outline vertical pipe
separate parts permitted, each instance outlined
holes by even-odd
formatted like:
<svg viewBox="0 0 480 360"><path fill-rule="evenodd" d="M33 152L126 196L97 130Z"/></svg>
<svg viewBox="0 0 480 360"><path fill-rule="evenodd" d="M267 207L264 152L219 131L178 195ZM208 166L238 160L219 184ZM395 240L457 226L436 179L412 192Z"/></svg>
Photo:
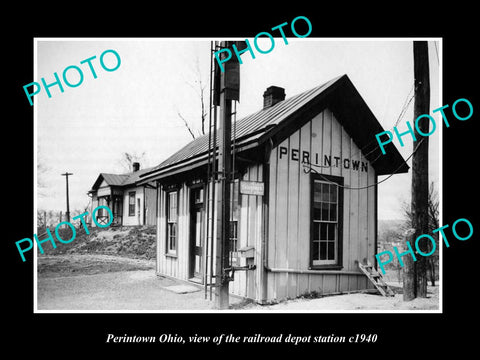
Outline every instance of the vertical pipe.
<svg viewBox="0 0 480 360"><path fill-rule="evenodd" d="M219 309L227 309L229 304L229 292L228 294L229 283L224 270L228 262L229 248L228 239L230 226L229 221L230 196L229 191L231 172L231 112L232 100L228 99L224 91L220 92L220 126L219 131L220 135L219 148L218 166L221 176L217 202L220 211L217 214L216 279L216 307ZM222 77L226 76L222 73Z"/></svg>
<svg viewBox="0 0 480 360"><path fill-rule="evenodd" d="M213 243L214 239L215 223L214 219L216 206L215 207L216 195L216 179L217 175L216 156L216 142L217 132L216 128L217 122L217 108L215 105L214 109L213 130L213 137L212 142L213 144L212 161L211 191L212 191L211 195L212 199L211 206L211 214L212 214L210 226L211 226L210 249L211 252L210 257L210 300L212 300L213 278L213 260L214 250Z"/></svg>
<svg viewBox="0 0 480 360"><path fill-rule="evenodd" d="M213 88L212 84L213 78L212 74L213 62L213 40L210 43L210 60L209 103L209 116L208 139L208 148L207 173L205 193L206 204L205 209L205 218L204 222L206 223L205 256L204 277L204 296L207 300L208 279L208 275L209 269L208 267L209 261L210 223L210 198L211 192L210 188L211 158L211 154L212 146L211 148L212 136L212 94Z"/></svg>
<svg viewBox="0 0 480 360"><path fill-rule="evenodd" d="M211 229L210 235L210 267L209 265L210 273L210 292L209 297L212 301L213 285L213 261L214 249L213 245L214 239L215 223L214 219L215 217L216 185L215 187L216 182L217 170L216 162L217 142L217 106L214 106L213 122L212 155L211 183L211 221L210 225ZM218 43L215 41L211 60L213 63L213 52L217 50ZM212 103L213 105L213 98Z"/></svg>

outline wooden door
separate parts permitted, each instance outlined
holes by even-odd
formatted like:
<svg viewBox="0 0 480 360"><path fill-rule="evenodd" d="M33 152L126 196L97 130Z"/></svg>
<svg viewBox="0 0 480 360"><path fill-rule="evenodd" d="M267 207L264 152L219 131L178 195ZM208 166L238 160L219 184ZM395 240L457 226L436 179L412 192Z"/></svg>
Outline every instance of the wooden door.
<svg viewBox="0 0 480 360"><path fill-rule="evenodd" d="M204 213L203 192L203 188L192 188L191 191L190 214L190 266L189 272L192 279L196 281L203 282L203 246L204 242L203 235Z"/></svg>

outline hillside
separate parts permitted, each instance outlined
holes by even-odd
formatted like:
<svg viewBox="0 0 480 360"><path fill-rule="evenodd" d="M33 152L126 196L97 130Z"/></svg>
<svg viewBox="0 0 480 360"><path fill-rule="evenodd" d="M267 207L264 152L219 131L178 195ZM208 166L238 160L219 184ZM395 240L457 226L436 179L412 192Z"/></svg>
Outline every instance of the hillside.
<svg viewBox="0 0 480 360"><path fill-rule="evenodd" d="M90 234L86 234L83 228L79 229L74 240L70 243L66 244L56 241L58 247L55 249L48 243L43 243L44 255L51 256L71 254L96 254L111 255L139 259L145 259L149 260L155 258L156 244L155 245L156 233L156 226L133 226L131 227L111 227L103 229L95 228L89 228ZM71 229L59 231L61 238L68 240L71 236ZM42 256L39 251L37 255ZM53 228L51 231L54 234Z"/></svg>

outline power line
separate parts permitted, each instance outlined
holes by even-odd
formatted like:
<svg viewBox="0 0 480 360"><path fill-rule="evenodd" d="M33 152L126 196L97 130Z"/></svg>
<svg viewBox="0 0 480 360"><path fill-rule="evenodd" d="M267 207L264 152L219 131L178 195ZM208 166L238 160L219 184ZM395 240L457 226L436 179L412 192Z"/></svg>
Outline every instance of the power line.
<svg viewBox="0 0 480 360"><path fill-rule="evenodd" d="M397 119L393 127L392 127L388 130L393 130L393 128L396 128L404 116L413 99L415 98L415 94L413 91L415 87L413 83L412 86L410 90L405 99L404 103ZM366 145L359 149L355 156L357 156L362 153L374 143L374 147L365 154L363 156L365 157L376 151L378 149L377 144L376 138L372 138L372 140L366 144ZM380 156L377 156L374 160L369 163L373 164Z"/></svg>
<svg viewBox="0 0 480 360"><path fill-rule="evenodd" d="M415 86L413 83L412 86L406 99L399 116L393 127L396 127L399 123L401 119L404 115L415 95L414 92L412 95L413 89L414 91ZM408 99L409 95L410 97L410 99ZM408 102L407 103L407 98L408 100Z"/></svg>
<svg viewBox="0 0 480 360"><path fill-rule="evenodd" d="M390 178L398 172L404 165L414 154L420 147L420 145L424 140L426 138L422 138L419 143L417 147L402 164L397 167L389 176L382 180L374 184L369 185L361 187L351 187L343 185L341 185L337 183L327 179L324 175L326 175L317 172L313 169L311 167L312 165L316 167L326 167L324 166L318 166L314 164L304 164L304 172L307 173L311 172L312 170L317 174L321 176L324 181L338 186L346 189L353 190L357 190L366 189L375 186L384 182ZM307 171L306 171L305 167L309 166Z"/></svg>

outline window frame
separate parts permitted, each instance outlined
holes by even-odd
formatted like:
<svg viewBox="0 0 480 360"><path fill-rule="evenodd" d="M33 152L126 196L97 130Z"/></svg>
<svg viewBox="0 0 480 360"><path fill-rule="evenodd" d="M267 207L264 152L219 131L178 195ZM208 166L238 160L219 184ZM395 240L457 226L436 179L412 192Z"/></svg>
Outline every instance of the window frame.
<svg viewBox="0 0 480 360"><path fill-rule="evenodd" d="M229 249L232 256L237 256L238 250L239 240L238 233L238 220L230 220L230 228L229 245Z"/></svg>
<svg viewBox="0 0 480 360"><path fill-rule="evenodd" d="M97 197L97 203L98 207L103 206L108 206L107 196L101 196L99 197ZM106 216L106 209L102 208L98 208L96 216L97 220Z"/></svg>
<svg viewBox="0 0 480 360"><path fill-rule="evenodd" d="M229 243L229 257L235 260L239 256L238 252L240 243L240 226L241 204L240 183L240 179L236 178L231 181L230 186L230 209L229 222L230 226ZM236 232L233 234L232 231L235 227ZM231 236L235 234L235 238Z"/></svg>
<svg viewBox="0 0 480 360"><path fill-rule="evenodd" d="M171 256L176 256L178 247L178 222L179 210L178 206L179 202L179 193L177 189L173 189L166 192L165 203L165 236L166 234L165 241L165 254ZM174 197L176 202L175 206L176 212L175 221L170 221L169 215L170 207L170 196L174 193ZM171 240L172 238L170 234L170 224L175 224L174 247L171 246L172 244Z"/></svg>
<svg viewBox="0 0 480 360"><path fill-rule="evenodd" d="M129 192L128 193L128 216L135 216L135 208L136 204L135 203L136 193L135 191L131 191ZM133 203L132 205L131 201L133 197ZM133 205L133 209L132 207Z"/></svg>
<svg viewBox="0 0 480 360"><path fill-rule="evenodd" d="M338 176L312 173L311 176L310 213L310 251L309 268L313 270L338 270L343 268L343 260L342 256L343 250L343 219L344 197L344 181L343 177ZM314 195L315 182L328 183L333 183L337 185L337 221L336 256L336 263L328 263L328 259L324 264L314 264L313 256L314 252ZM326 221L328 224L330 221Z"/></svg>

